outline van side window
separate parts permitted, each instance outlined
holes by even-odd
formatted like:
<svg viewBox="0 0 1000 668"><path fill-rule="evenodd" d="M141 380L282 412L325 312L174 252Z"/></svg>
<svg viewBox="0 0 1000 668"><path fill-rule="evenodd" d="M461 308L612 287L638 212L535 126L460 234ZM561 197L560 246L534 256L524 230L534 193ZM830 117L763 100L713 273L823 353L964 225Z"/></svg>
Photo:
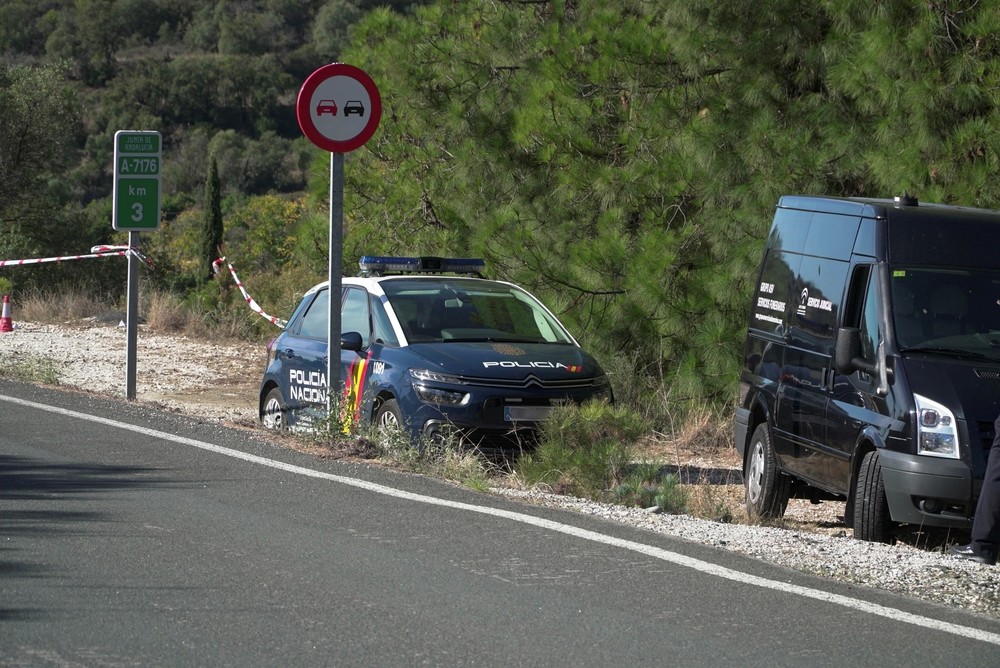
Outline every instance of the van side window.
<svg viewBox="0 0 1000 668"><path fill-rule="evenodd" d="M864 308L860 325L863 357L868 360L875 360L877 347L879 341L878 316L878 297L876 281L876 272L872 271L869 274L869 279L865 296Z"/></svg>
<svg viewBox="0 0 1000 668"><path fill-rule="evenodd" d="M877 347L879 341L877 273L874 269L874 265L858 265L853 270L847 296L843 325L847 327L855 327L860 330L862 342L862 354L865 359L871 360L875 358Z"/></svg>
<svg viewBox="0 0 1000 668"><path fill-rule="evenodd" d="M845 261L802 255L793 296L794 301L791 316L790 340L794 343L800 343L821 354L832 355L836 329L842 308L843 287L848 277L849 264Z"/></svg>

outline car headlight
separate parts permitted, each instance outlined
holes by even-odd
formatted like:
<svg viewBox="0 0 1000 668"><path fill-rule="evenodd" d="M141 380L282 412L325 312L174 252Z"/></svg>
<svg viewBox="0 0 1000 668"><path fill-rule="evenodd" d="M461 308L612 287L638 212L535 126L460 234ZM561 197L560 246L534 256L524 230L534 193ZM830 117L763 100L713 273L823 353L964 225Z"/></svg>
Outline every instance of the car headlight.
<svg viewBox="0 0 1000 668"><path fill-rule="evenodd" d="M432 387L428 387L425 382L445 383L455 385L463 385L467 383L457 376L442 373L426 369L409 369L409 374L414 381L413 386L415 392L419 399L427 403L458 406L467 404L471 397L467 392Z"/></svg>
<svg viewBox="0 0 1000 668"><path fill-rule="evenodd" d="M442 405L464 405L468 403L470 396L468 393L445 390L414 384L414 391L421 400L427 403Z"/></svg>
<svg viewBox="0 0 1000 668"><path fill-rule="evenodd" d="M463 385L467 383L457 376L438 372L427 369L411 369L409 371L410 376L417 381L427 381Z"/></svg>
<svg viewBox="0 0 1000 668"><path fill-rule="evenodd" d="M914 396L917 413L917 454L938 457L959 459L960 455L956 420L953 413L944 405L915 394Z"/></svg>

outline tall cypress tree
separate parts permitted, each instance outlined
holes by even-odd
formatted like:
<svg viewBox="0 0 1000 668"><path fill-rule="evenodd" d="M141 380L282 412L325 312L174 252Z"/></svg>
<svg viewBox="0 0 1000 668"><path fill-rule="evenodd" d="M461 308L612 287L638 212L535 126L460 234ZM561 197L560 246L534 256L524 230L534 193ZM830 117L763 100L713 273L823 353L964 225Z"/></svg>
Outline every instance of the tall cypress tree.
<svg viewBox="0 0 1000 668"><path fill-rule="evenodd" d="M210 280L213 275L213 262L221 255L224 231L224 227L221 206L221 192L217 161L214 154L210 159L205 188L205 209L201 237L201 255L203 263L201 273L202 280Z"/></svg>

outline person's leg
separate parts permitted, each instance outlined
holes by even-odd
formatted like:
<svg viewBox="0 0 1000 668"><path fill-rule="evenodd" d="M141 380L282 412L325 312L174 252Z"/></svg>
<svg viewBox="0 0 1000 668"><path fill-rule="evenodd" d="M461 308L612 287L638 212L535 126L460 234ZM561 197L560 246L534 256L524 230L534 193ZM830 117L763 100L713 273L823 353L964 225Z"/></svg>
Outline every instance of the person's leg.
<svg viewBox="0 0 1000 668"><path fill-rule="evenodd" d="M974 553L994 562L1000 554L1000 417L996 422L997 436L991 448L981 491L976 510L971 536L971 546Z"/></svg>

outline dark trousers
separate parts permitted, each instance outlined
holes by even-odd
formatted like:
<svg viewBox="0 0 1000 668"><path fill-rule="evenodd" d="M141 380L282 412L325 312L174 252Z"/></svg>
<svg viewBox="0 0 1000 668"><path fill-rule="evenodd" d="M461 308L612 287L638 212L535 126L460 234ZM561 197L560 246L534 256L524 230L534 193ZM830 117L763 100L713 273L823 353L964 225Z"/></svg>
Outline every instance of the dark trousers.
<svg viewBox="0 0 1000 668"><path fill-rule="evenodd" d="M971 534L973 551L978 555L996 558L1000 553L1000 416L995 423L996 436L990 451L982 488L978 502Z"/></svg>

